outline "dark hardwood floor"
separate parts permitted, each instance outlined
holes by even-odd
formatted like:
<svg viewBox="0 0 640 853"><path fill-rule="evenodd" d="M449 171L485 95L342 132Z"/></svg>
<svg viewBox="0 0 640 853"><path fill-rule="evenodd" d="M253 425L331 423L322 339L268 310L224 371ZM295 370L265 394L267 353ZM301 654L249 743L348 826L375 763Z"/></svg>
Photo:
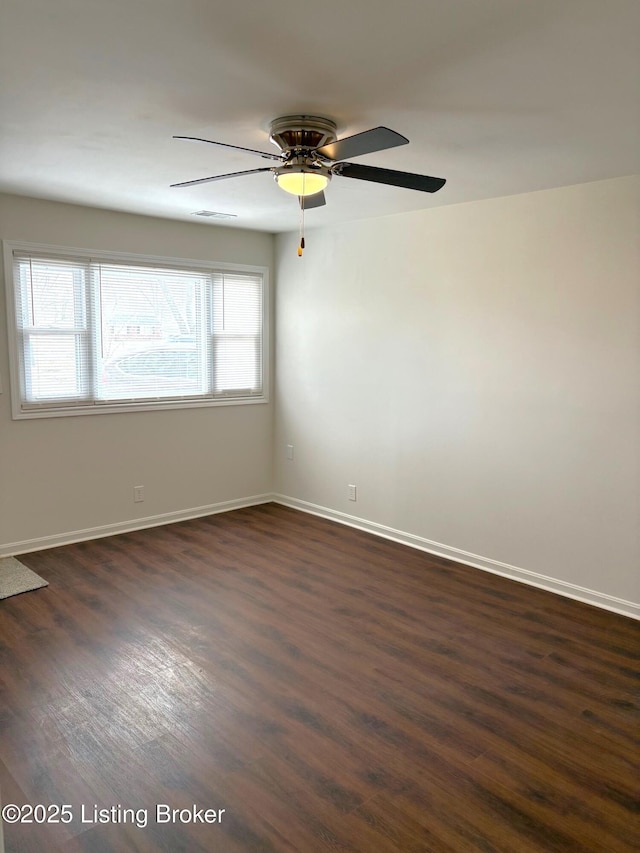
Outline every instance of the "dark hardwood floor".
<svg viewBox="0 0 640 853"><path fill-rule="evenodd" d="M273 504L26 555L19 559L49 581L50 587L0 601L0 781L3 803L71 805L71 823L5 825L6 853L98 853L328 851L461 853L467 851L619 853L638 850L638 688L639 623ZM156 806L225 810L213 824L156 821ZM112 809L105 823L91 823L95 809Z"/></svg>

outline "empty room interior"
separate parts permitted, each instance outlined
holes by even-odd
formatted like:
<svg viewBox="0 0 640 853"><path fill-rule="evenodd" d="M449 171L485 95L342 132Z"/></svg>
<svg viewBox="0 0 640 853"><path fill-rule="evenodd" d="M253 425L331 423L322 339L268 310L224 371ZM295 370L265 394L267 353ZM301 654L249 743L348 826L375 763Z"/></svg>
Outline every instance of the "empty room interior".
<svg viewBox="0 0 640 853"><path fill-rule="evenodd" d="M208 0L3 0L0 12L0 796L0 853L211 853L350 851L354 853L627 853L639 849L640 469L640 5L630 0L422 0L231 4Z"/></svg>

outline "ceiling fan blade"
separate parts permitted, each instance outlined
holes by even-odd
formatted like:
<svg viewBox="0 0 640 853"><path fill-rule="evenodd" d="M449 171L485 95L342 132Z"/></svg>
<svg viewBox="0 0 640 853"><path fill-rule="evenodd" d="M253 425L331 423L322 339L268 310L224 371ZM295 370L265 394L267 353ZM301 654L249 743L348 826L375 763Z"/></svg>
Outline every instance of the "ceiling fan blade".
<svg viewBox="0 0 640 853"><path fill-rule="evenodd" d="M264 158L279 161L283 159L281 156L252 149L201 138L184 136L173 136L174 139L180 139L185 140L198 141L229 148L246 152L258 155Z"/></svg>
<svg viewBox="0 0 640 853"><path fill-rule="evenodd" d="M299 201L301 209L308 210L326 205L326 199L323 191L305 197L299 196Z"/></svg>
<svg viewBox="0 0 640 853"><path fill-rule="evenodd" d="M341 160L407 144L409 140L400 134L385 127L381 126L327 144L315 150L321 156L330 160Z"/></svg>
<svg viewBox="0 0 640 853"><path fill-rule="evenodd" d="M194 180L171 184L170 187L180 187L196 185L215 181L239 176L263 172L267 172L271 171L271 167L265 167L263 168L234 172L216 176L212 176Z"/></svg>
<svg viewBox="0 0 640 853"><path fill-rule="evenodd" d="M336 174L346 177L390 185L419 191L432 193L438 191L446 183L446 179L410 173L350 163L339 163L331 170Z"/></svg>

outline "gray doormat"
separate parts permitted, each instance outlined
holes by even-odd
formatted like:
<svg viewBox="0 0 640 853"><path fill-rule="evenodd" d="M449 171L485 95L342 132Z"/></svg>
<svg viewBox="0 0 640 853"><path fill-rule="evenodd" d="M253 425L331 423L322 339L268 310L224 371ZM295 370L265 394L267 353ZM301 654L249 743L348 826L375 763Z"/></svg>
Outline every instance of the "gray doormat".
<svg viewBox="0 0 640 853"><path fill-rule="evenodd" d="M48 582L21 563L15 557L0 558L0 600L25 592L48 586Z"/></svg>

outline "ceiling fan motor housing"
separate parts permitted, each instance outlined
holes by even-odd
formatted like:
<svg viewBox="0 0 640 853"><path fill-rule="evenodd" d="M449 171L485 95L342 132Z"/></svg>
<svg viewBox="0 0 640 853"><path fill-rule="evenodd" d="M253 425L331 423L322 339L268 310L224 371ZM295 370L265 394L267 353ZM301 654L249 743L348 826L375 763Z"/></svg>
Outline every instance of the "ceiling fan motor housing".
<svg viewBox="0 0 640 853"><path fill-rule="evenodd" d="M336 140L337 125L332 120L322 117L302 115L293 115L278 118L271 122L269 139L286 155L292 155L310 151Z"/></svg>
<svg viewBox="0 0 640 853"><path fill-rule="evenodd" d="M282 166L273 169L275 179L279 186L286 191L303 196L311 195L322 191L331 179L332 172L315 149L336 140L336 123L329 119L315 116L295 115L281 117L273 121L270 126L270 139L282 152L284 162Z"/></svg>

